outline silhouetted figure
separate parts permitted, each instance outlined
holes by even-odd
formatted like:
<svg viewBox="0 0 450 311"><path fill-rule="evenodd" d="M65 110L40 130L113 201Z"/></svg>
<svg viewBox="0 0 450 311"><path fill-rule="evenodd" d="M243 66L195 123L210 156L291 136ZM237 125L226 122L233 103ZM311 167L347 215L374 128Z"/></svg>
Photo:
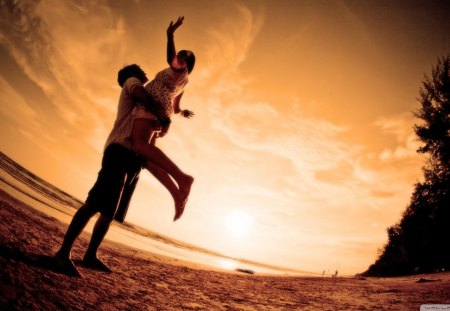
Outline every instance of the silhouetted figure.
<svg viewBox="0 0 450 311"><path fill-rule="evenodd" d="M174 25L172 21L167 30L168 41L167 46L167 60L170 67L158 73L153 81L149 81L144 71L137 65L126 66L118 72L118 82L122 88L116 121L106 143L101 168L96 182L90 191L86 202L75 214L70 224L61 247L54 257L57 265L68 274L80 275L71 258L71 251L74 242L91 218L99 211L100 216L95 225L89 246L81 263L86 267L108 272L112 271L97 256L98 249L106 234L113 219L123 222L142 167L145 166L170 192L174 199L176 211L174 221L180 218L184 210L194 178L180 170L163 151L155 146L156 138L164 136L167 132L171 122L170 118L175 111L188 119L194 115L192 111L180 109L180 102L189 74L193 69L195 62L195 55L190 51L183 50L176 53L173 35L176 29L182 24L184 17L180 17Z"/></svg>
<svg viewBox="0 0 450 311"><path fill-rule="evenodd" d="M146 76L142 69L136 65L129 65L120 70L118 74L118 82L122 87L118 107L117 117L112 130L105 145L101 169L98 174L97 180L89 193L85 203L76 212L70 224L61 247L54 257L56 265L69 275L81 276L71 259L71 251L73 244L88 222L96 213L101 213L95 225L89 245L82 262L85 267L91 268L107 272L112 272L97 256L97 251L107 232L114 218L123 222L129 203L137 182L139 174L144 162L142 157L131 150L131 136L133 120L132 111L137 102L143 104L158 117L159 122L166 124L171 123L162 112L162 108L155 103L143 86Z"/></svg>

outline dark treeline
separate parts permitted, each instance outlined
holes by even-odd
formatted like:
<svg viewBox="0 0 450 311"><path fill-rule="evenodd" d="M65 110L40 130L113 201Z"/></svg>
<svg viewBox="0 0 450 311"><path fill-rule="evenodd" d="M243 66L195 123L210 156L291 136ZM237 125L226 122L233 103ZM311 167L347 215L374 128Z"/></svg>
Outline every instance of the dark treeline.
<svg viewBox="0 0 450 311"><path fill-rule="evenodd" d="M381 251L378 259L363 274L369 276L394 276L427 272L448 271L450 267L450 110L450 79L449 75L450 55L438 59L437 64L433 67L431 77L425 76L419 95L420 108L413 114L419 119L414 128L416 134L422 145L417 151L427 155L427 161L423 168L423 181L416 184L409 204L403 214L399 223L388 228L388 242Z"/></svg>

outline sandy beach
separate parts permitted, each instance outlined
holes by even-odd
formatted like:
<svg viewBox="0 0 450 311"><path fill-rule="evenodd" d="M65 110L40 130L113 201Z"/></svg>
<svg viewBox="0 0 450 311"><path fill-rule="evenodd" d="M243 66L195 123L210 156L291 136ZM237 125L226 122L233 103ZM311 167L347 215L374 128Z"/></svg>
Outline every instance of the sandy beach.
<svg viewBox="0 0 450 311"><path fill-rule="evenodd" d="M52 269L50 257L58 247L67 226L54 218L36 210L1 190L0 197L0 247L1 251L0 266L2 273L0 288L0 309L5 310L375 310L419 310L422 304L450 304L450 273L391 278L317 277L293 277L250 275L237 272L215 271L202 266L134 249L109 241L102 245L100 256L115 271L110 274L79 268L83 278L70 277ZM83 234L79 242L75 244L73 255L75 261L80 260L87 245L88 234Z"/></svg>

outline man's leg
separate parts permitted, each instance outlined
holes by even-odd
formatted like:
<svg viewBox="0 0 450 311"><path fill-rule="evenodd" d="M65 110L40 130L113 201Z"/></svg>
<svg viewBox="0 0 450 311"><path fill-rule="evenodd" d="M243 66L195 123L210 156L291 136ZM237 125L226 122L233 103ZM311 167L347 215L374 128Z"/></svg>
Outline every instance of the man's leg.
<svg viewBox="0 0 450 311"><path fill-rule="evenodd" d="M69 274L77 276L81 276L73 263L71 259L71 250L75 241L86 225L90 219L96 212L90 205L86 204L82 205L75 214L69 226L65 236L62 244L55 256L55 259L58 266L60 268Z"/></svg>
<svg viewBox="0 0 450 311"><path fill-rule="evenodd" d="M94 227L89 245L82 262L85 267L111 273L111 269L106 266L97 256L97 252L107 233L121 200L124 187L128 178L130 166L135 167L140 170L142 162L141 158L136 156L133 152L118 145L111 145L105 152L106 155L102 163L102 171L98 178L100 181L95 189L90 192L91 197L97 197L96 201L100 202L99 209L100 215Z"/></svg>
<svg viewBox="0 0 450 311"><path fill-rule="evenodd" d="M113 272L107 266L98 259L97 254L99 247L108 231L118 205L120 201L127 174L121 169L116 170L114 169L110 169L105 179L109 179L109 187L105 188L109 190L107 197L105 195L103 200L104 206L100 211L100 215L94 227L89 245L82 262L85 267L106 272Z"/></svg>
<svg viewBox="0 0 450 311"><path fill-rule="evenodd" d="M104 238L109 229L112 219L104 216L100 215L95 225L89 245L85 255L83 259L83 265L87 267L106 272L112 272L112 270L108 267L101 261L98 259L97 254L98 249Z"/></svg>
<svg viewBox="0 0 450 311"><path fill-rule="evenodd" d="M87 224L91 217L96 213L88 204L83 204L85 205L81 206L75 214L71 222L67 231L60 249L57 253L58 256L67 258L71 258L71 250L76 239L82 231Z"/></svg>
<svg viewBox="0 0 450 311"><path fill-rule="evenodd" d="M131 170L127 175L127 179L125 183L117 210L114 216L114 220L119 221L117 222L123 223L124 221L130 205L132 196L134 192L139 179L139 174L142 168L142 163Z"/></svg>

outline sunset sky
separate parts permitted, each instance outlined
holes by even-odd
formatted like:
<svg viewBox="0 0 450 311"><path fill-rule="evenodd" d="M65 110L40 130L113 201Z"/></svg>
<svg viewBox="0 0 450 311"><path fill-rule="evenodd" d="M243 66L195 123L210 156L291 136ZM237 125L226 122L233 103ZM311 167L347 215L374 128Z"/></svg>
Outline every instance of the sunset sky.
<svg viewBox="0 0 450 311"><path fill-rule="evenodd" d="M8 1L0 0L0 150L36 174L78 198L84 200L97 175L106 138L114 122L120 89L116 81L118 68L137 62L151 76L165 67L166 29L170 21L184 14L185 23L175 34L176 47L194 50L197 62L182 100L182 107L195 111L195 118L188 120L174 115L170 133L157 144L184 170L196 178L185 214L177 223L172 222L174 211L170 195L148 172L143 171L127 220L174 238L233 256L309 271L337 270L344 275L362 272L373 262L387 238L386 228L396 223L407 205L415 182L420 181L423 158L416 153L418 145L412 129L415 120L411 112L420 107L416 99L424 74L429 74L438 57L450 53L450 1L304 1L300 0L236 1L207 0L159 1Z"/></svg>

